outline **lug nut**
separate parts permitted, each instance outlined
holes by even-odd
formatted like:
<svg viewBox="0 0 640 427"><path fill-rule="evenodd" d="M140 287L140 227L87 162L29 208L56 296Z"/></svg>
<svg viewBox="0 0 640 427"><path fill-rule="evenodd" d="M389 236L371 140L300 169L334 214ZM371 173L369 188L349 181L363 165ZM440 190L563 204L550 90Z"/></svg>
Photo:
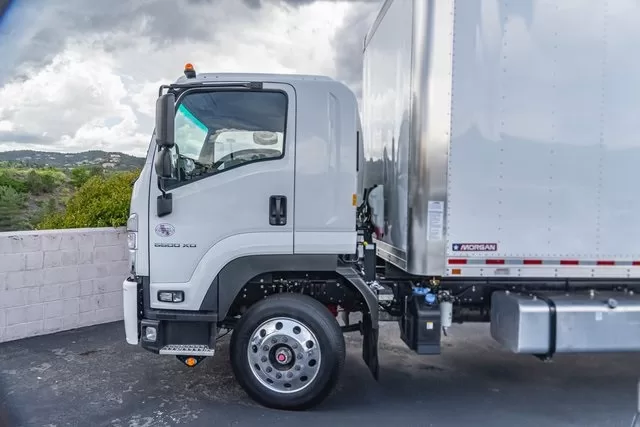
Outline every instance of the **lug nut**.
<svg viewBox="0 0 640 427"><path fill-rule="evenodd" d="M271 341L273 344L277 343L277 339L275 337L271 339Z"/></svg>
<svg viewBox="0 0 640 427"><path fill-rule="evenodd" d="M301 369L300 365L296 365L295 368L296 371L300 371Z"/></svg>
<svg viewBox="0 0 640 427"><path fill-rule="evenodd" d="M286 343L288 342L288 338L287 337L283 337L283 342Z"/></svg>
<svg viewBox="0 0 640 427"><path fill-rule="evenodd" d="M277 373L276 376L277 379L281 379L282 377L283 376L279 373Z"/></svg>
<svg viewBox="0 0 640 427"><path fill-rule="evenodd" d="M298 358L299 360L303 358L302 352L301 354L300 352L297 356L297 360Z"/></svg>
<svg viewBox="0 0 640 427"><path fill-rule="evenodd" d="M263 351L269 351L269 347L265 345L263 348Z"/></svg>
<svg viewBox="0 0 640 427"><path fill-rule="evenodd" d="M297 343L293 343L292 346L293 349L297 349L298 348L298 344Z"/></svg>
<svg viewBox="0 0 640 427"><path fill-rule="evenodd" d="M267 373L268 373L272 372L272 368L270 367L268 367L265 369Z"/></svg>
<svg viewBox="0 0 640 427"><path fill-rule="evenodd" d="M267 357L266 356L262 356L261 360L262 362L266 362L267 361Z"/></svg>
<svg viewBox="0 0 640 427"><path fill-rule="evenodd" d="M290 378L294 377L293 376L293 373L289 372L288 374L287 372L287 377Z"/></svg>

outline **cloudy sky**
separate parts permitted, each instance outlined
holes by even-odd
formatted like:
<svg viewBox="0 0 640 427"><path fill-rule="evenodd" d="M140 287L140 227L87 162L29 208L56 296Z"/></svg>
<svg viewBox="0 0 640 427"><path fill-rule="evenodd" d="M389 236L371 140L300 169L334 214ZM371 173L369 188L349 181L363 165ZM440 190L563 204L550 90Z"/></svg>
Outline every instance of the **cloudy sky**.
<svg viewBox="0 0 640 427"><path fill-rule="evenodd" d="M285 72L329 75L346 83L359 95L361 87L361 50L363 38L379 9L381 0L123 0L98 1L81 0L13 0L0 19L0 113L0 151L22 149L73 152L96 149L144 155L152 129L155 98L159 84L173 81L181 74L184 63L192 62L199 71Z"/></svg>

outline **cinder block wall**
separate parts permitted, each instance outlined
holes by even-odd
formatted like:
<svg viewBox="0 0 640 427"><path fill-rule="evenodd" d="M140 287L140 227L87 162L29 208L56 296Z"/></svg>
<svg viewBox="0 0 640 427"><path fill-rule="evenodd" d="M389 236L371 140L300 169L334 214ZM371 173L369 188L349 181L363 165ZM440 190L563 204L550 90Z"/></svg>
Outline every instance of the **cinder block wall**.
<svg viewBox="0 0 640 427"><path fill-rule="evenodd" d="M122 281L127 276L128 258L125 230L120 228L93 228L87 229L54 230L0 233L0 342L7 341L118 320L122 320Z"/></svg>

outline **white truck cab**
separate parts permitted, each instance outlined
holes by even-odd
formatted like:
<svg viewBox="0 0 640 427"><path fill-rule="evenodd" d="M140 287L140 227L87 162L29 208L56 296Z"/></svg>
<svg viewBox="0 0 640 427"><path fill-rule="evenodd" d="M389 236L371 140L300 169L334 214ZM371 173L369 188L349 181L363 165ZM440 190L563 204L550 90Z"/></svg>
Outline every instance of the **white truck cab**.
<svg viewBox="0 0 640 427"><path fill-rule="evenodd" d="M214 355L219 328L234 329L232 356L235 373L250 395L266 405L280 407L305 407L322 399L335 383L344 359L344 342L341 328L334 319L339 305L353 311L364 311L370 325L377 322L377 303L373 291L358 277L350 262L357 250L356 218L360 143L360 123L356 98L345 85L327 77L253 74L196 74L191 65L185 68L185 76L174 84L162 87L157 104L157 126L144 168L134 187L128 229L132 276L124 282L126 341L157 353L176 355L188 365L195 365L204 357Z"/></svg>

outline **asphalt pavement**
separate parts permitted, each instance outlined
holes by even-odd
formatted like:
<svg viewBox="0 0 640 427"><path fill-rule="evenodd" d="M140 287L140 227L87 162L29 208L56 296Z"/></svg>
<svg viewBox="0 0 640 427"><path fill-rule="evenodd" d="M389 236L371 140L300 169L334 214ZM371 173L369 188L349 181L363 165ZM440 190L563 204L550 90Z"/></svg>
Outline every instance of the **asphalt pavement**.
<svg viewBox="0 0 640 427"><path fill-rule="evenodd" d="M397 337L397 326L392 323L383 324L380 347L381 377L379 382L374 381L360 357L360 336L356 333L348 334L348 358L342 379L335 393L321 406L306 412L288 412L265 409L252 402L235 382L228 361L228 338L219 341L216 356L191 369L180 364L174 357L155 355L125 343L123 325L119 322L0 344L0 391L5 409L13 418L12 426L84 426L135 427L178 426L368 426L434 426L441 427L492 426L532 426L629 427L636 408L640 354L558 356L553 362L544 363L531 356L509 354L490 339L487 325L455 325L444 340L442 356L419 356L411 353Z"/></svg>

